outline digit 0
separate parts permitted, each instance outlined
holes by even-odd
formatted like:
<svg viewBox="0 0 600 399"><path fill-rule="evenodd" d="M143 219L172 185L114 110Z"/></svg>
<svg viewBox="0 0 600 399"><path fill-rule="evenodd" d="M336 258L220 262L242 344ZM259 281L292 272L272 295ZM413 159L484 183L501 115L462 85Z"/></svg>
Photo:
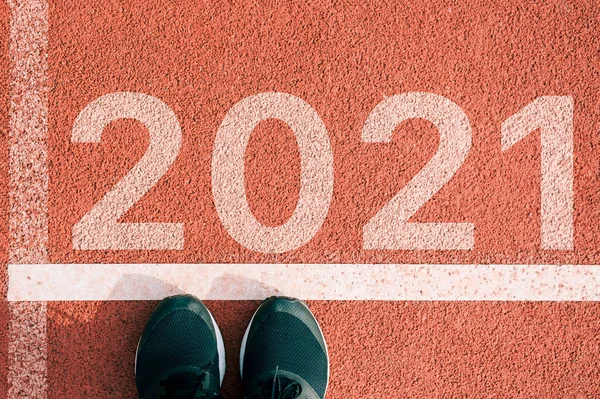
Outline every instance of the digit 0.
<svg viewBox="0 0 600 399"><path fill-rule="evenodd" d="M229 110L217 132L212 159L212 186L214 201L218 215L225 228L233 239L245 247L258 252L269 253L279 253L294 250L310 241L320 228L327 215L333 192L333 156L327 131L317 112L307 103L301 99L290 94L270 92L257 94L246 98L237 103ZM259 122L270 118L279 119L287 123L295 135L300 155L301 167L299 199L295 211L288 221L278 227L269 227L262 224L252 215L246 198L244 176L244 155L252 132Z"/></svg>

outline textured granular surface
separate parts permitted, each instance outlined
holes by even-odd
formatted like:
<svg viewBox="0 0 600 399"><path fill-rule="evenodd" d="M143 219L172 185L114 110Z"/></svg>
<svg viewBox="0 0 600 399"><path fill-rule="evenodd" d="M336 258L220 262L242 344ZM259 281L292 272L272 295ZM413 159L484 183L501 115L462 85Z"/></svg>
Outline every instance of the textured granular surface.
<svg viewBox="0 0 600 399"><path fill-rule="evenodd" d="M327 398L401 397L418 398L456 397L595 398L600 390L598 367L599 329L598 306L567 303L552 303L378 302L310 301L309 305L321 323L328 345L331 361L331 377ZM49 344L49 394L50 398L79 397L109 397L130 398L136 396L132 361L139 334L156 302L93 303L54 303L49 308L48 340ZM207 306L211 309L223 333L227 354L227 372L222 391L227 398L242 397L238 363L239 348L247 322L258 305L259 301L208 301Z"/></svg>
<svg viewBox="0 0 600 399"><path fill-rule="evenodd" d="M275 263L576 264L600 264L600 7L596 1L327 1L299 2L168 0L12 0L0 9L0 262L7 263L137 263L214 263L226 271L228 263ZM600 398L600 302L309 300L308 304L321 324L331 355L331 378L327 398ZM31 350L46 359L35 372L19 368L18 347L37 326L27 324L27 310L12 325L8 300L0 300L0 398L135 398L134 357L137 340L156 301L55 301L47 303L45 334ZM260 302L252 300L208 300L207 304L224 334L228 366L222 392L226 398L242 397L237 355L247 322ZM47 3L47 48L22 45L36 40L15 34L37 24L18 19L20 4L28 4L35 14ZM400 192L405 194L371 236L365 233L367 224ZM48 64L39 87L25 74L36 51ZM209 294L239 298L242 281L232 277ZM20 132L47 132L42 144L18 142ZM118 224L164 223L132 232L114 233ZM36 186L43 178L27 171L45 163L48 186ZM18 223L42 209L48 223ZM5 299L8 289L7 266L0 272L0 296ZM524 130L521 139L502 139L509 127ZM20 175L9 171L9 147L26 155L11 158ZM18 197L33 187L45 187L43 196ZM443 233L413 232L406 225L424 226ZM46 106L47 120L27 114ZM530 115L503 123L525 108ZM19 240L14 237L39 237L40 230L48 240ZM297 275L298 286L315 282ZM34 258L22 254L44 247ZM411 116L392 124L399 113ZM47 159L36 156L43 146Z"/></svg>
<svg viewBox="0 0 600 399"><path fill-rule="evenodd" d="M2 221L0 225L0 257L2 265L0 269L0 313L0 368L2 375L0 379L0 397L4 397L7 391L8 349L8 339L9 315L8 304L5 299L7 294L8 282L6 265L8 256L8 140L9 90L10 74L9 57L9 27L10 15L8 7L3 2L0 6L0 138L0 183L0 216Z"/></svg>

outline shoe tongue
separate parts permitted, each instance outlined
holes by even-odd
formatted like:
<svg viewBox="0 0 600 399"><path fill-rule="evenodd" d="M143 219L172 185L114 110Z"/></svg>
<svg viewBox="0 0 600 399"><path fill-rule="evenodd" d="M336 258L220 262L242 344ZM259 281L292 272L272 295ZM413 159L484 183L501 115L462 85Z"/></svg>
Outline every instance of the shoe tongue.
<svg viewBox="0 0 600 399"><path fill-rule="evenodd" d="M194 399L200 385L200 380L196 374L188 372L181 372L169 376L166 381L164 387L165 399Z"/></svg>

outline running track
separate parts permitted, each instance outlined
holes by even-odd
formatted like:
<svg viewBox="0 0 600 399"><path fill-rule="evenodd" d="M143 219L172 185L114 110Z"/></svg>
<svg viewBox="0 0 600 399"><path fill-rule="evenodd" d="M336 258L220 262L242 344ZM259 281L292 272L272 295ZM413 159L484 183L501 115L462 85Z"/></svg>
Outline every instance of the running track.
<svg viewBox="0 0 600 399"><path fill-rule="evenodd" d="M332 373L328 398L596 398L600 396L600 271L600 162L600 40L600 7L592 1L494 2L433 1L422 5L398 2L309 2L301 7L292 2L90 1L12 0L0 6L0 132L0 194L2 274L0 312L0 398L134 398L133 357L138 336L149 313L162 296L185 291L205 298L224 334L229 359L224 392L230 398L241 396L236 357L245 324L262 297L278 293L306 298L323 327L331 353Z"/></svg>

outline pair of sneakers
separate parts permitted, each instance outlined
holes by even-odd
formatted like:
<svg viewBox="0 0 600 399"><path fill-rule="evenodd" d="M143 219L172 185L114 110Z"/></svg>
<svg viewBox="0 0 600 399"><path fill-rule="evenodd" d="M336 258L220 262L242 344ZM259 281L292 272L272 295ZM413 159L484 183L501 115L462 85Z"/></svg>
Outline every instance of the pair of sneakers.
<svg viewBox="0 0 600 399"><path fill-rule="evenodd" d="M221 398L220 389L225 372L225 352L223 340L217 324L206 306L196 297L189 295L180 295L164 299L152 313L138 344L135 367L136 383L140 399L204 399ZM240 351L240 368L245 399L324 399L329 377L329 359L325 340L317 321L309 309L301 300L284 297L271 297L264 301L255 312L245 332Z"/></svg>

